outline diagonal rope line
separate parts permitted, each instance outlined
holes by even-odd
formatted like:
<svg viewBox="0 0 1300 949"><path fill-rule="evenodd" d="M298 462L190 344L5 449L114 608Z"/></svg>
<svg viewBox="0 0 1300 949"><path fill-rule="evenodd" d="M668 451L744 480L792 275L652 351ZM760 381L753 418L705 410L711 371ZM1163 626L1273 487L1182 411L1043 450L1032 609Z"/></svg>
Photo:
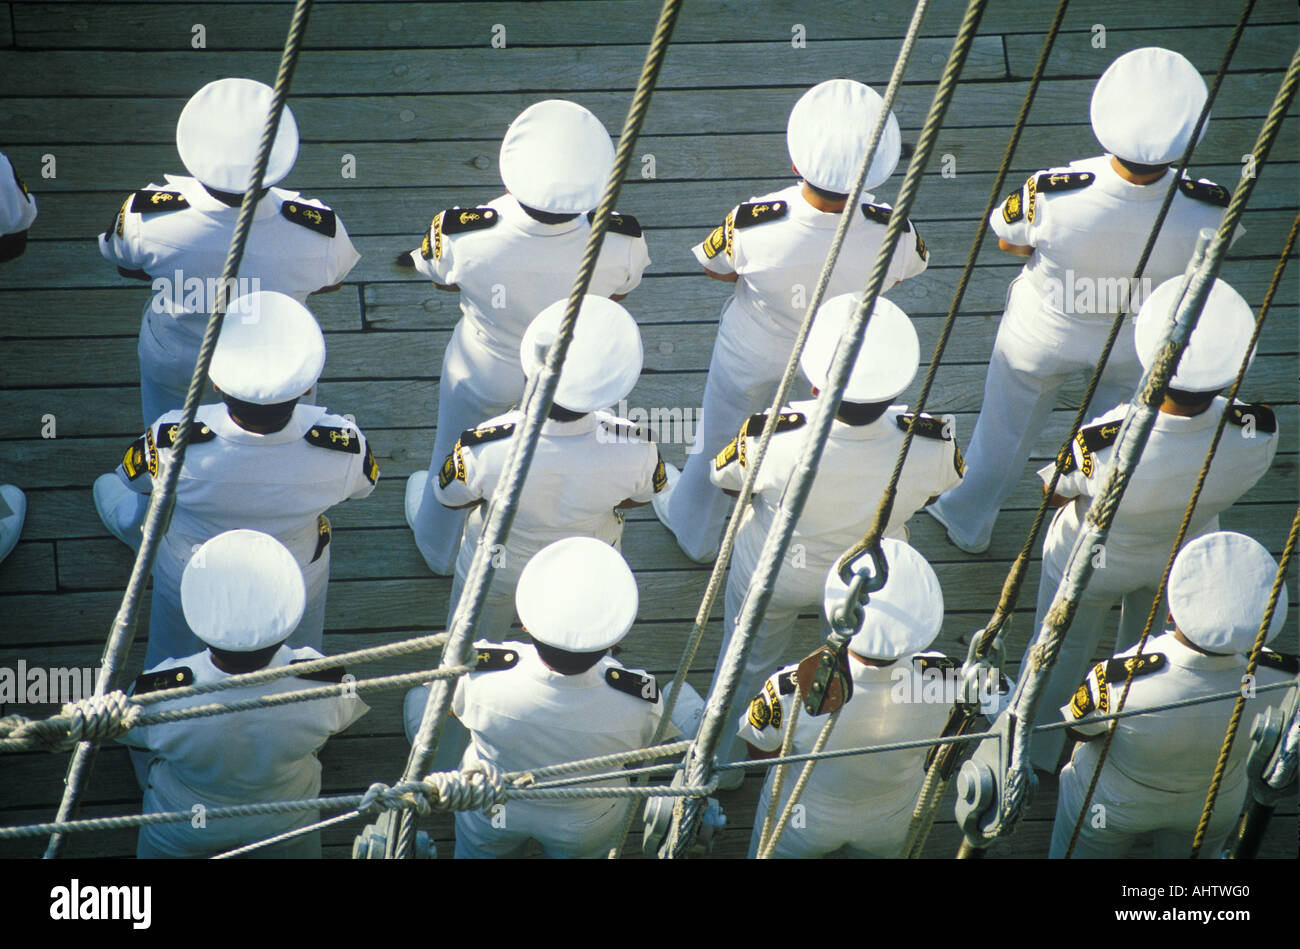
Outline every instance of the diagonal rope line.
<svg viewBox="0 0 1300 949"><path fill-rule="evenodd" d="M916 421L926 402L989 226L989 220L1000 199L1014 154L1017 148L1070 1L1060 0L1042 47L980 220L930 363L912 423L908 427L886 494L882 499L873 530L881 531L891 515L895 492L912 439ZM949 764L943 755L936 755L926 770L926 776L915 807L903 851L903 857L916 857L924 845L939 800L949 781L938 775ZM841 560L841 564L847 563L871 545L871 531Z"/></svg>
<svg viewBox="0 0 1300 949"><path fill-rule="evenodd" d="M972 644L971 656L985 659L1000 646L1005 627L1016 605L1050 507L1050 500L1059 482L1061 472L1058 464L1046 489L1024 543L1006 577L999 601L989 622ZM1153 224L1129 285L1138 286L1162 229L1180 182L1186 173L1227 71L1256 0L1246 0L1229 40L1188 145L1172 178ZM1073 420L1062 452L1069 452L1071 444L1085 420L1115 343L1131 310L1126 304L1117 313Z"/></svg>
<svg viewBox="0 0 1300 949"><path fill-rule="evenodd" d="M455 615L442 661L445 666L463 663L487 595L494 567L489 553L507 538L541 431L541 426L551 406L565 356L572 340L581 302L590 285L609 222L668 49L683 0L665 0L625 120L605 191L592 223L589 239L564 315L542 371L529 382L524 397L524 417L510 443L502 476L498 483ZM429 766L452 698L453 685L442 679L432 686L406 766L404 780L412 780ZM402 857L409 853L416 833L413 814L403 812L398 832L388 837L387 857Z"/></svg>
<svg viewBox="0 0 1300 949"><path fill-rule="evenodd" d="M1135 656L1142 655L1164 599L1172 567L1189 529L1195 508L1201 494L1233 405L1250 364L1274 296L1279 285L1300 229L1300 215L1296 215L1259 312L1251 339L1229 392L1204 461L1197 478L1137 645ZM1068 860L1072 855L1117 729L1113 725L1107 732L1088 786L1065 856ZM1135 664L1128 669L1118 708L1123 709L1128 698L1134 677Z"/></svg>
<svg viewBox="0 0 1300 949"><path fill-rule="evenodd" d="M779 414L798 374L800 357L817 310L823 300L865 187L865 182L914 48L929 0L918 0L894 65L882 102L881 111L844 207L781 379L777 387L743 483L735 502L689 636L677 669L654 740L662 738L701 642L718 594L722 587L737 535L767 449L775 432ZM620 833L607 856L612 859L620 855L635 817L630 809L623 821Z"/></svg>
<svg viewBox="0 0 1300 949"><path fill-rule="evenodd" d="M1246 699L1245 688L1238 693L1215 767L1205 803L1198 822L1190 855L1193 859L1198 857L1205 838L1217 798L1227 767L1229 757L1243 715ZM1282 554L1261 625L1250 651L1245 677L1253 677L1257 668L1259 656L1272 622L1285 581L1289 566L1300 532L1300 507L1298 507Z"/></svg>
<svg viewBox="0 0 1300 949"><path fill-rule="evenodd" d="M752 638L771 598L774 582L783 562L796 523L810 491L835 412L846 387L853 362L860 350L874 305L882 289L894 251L908 223L908 217L985 7L988 0L970 0L947 60L900 191L860 305L842 335L797 464L785 488L777 515L767 535L736 624L735 633L715 681L687 770L688 784L703 784L712 767L711 759L750 650ZM675 857L685 856L698 826L703 801L688 798L674 817L668 853Z"/></svg>
<svg viewBox="0 0 1300 949"><path fill-rule="evenodd" d="M123 599L106 643L94 694L101 696L113 689L135 636L139 606L174 506L176 488L190 438L190 432L204 388L209 367L224 318L228 289L234 284L246 245L268 162L301 48L313 0L297 0L280 60L268 116L254 164L251 181L244 195L189 387L170 460L166 463L161 489L153 492L142 528L142 540ZM91 768L96 746L94 742L79 742L69 767L56 823L70 819L76 808ZM59 856L63 839L57 832L51 836L45 855L46 859Z"/></svg>

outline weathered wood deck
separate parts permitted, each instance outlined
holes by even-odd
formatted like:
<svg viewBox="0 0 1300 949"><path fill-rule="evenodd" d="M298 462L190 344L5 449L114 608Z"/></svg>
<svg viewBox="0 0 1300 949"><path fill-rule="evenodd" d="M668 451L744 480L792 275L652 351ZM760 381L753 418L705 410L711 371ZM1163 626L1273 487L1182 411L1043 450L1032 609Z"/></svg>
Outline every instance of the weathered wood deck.
<svg viewBox="0 0 1300 949"><path fill-rule="evenodd" d="M326 648L333 652L399 639L441 623L451 582L428 575L402 519L404 477L428 463L442 349L458 315L456 299L390 268L393 253L414 246L433 211L499 195L496 158L500 135L516 112L542 97L569 96L591 108L617 133L658 8L649 2L435 3L342 1L316 4L290 99L304 140L288 185L335 206L364 256L341 292L312 300L330 349L320 397L336 411L354 413L374 444L384 476L372 498L338 508ZM0 3L0 143L38 195L40 211L26 255L0 270L0 477L26 489L30 505L23 540L0 569L0 664L95 665L130 566L130 552L106 534L95 515L89 487L140 430L136 333L146 291L102 261L92 241L126 192L183 170L174 149L174 123L186 98L205 82L230 74L272 81L291 5L286 3ZM646 369L628 404L644 407L698 406L725 287L702 278L688 250L735 203L789 181L784 134L787 111L804 88L829 76L850 75L884 90L911 4L694 0L683 15L636 154L654 156L654 178L642 178L636 163L618 204L644 224L654 265L627 304L644 328ZM926 354L939 329L1050 17L1050 4L994 0L984 18L935 154L955 156L956 178L944 178L933 160L914 215L933 253L930 271L890 294L917 320ZM1072 5L1013 165L1011 184L1037 168L1097 153L1086 115L1092 83L1114 56L1141 45L1172 46L1212 75L1237 14L1236 3L1079 1ZM1297 498L1297 278L1294 266L1279 294L1243 395L1278 407L1284 436L1273 470L1222 521L1280 550ZM1261 0L1221 91L1194 170L1230 186L1236 181L1299 34L1294 2ZM671 675L709 572L686 560L647 508L629 517L623 548L641 583L642 615L620 658ZM983 624L1032 517L1039 486L1027 469L988 554L970 557L950 546L929 517L912 520L913 542L937 566L949 609L940 648L962 656L961 636ZM961 444L969 440L1006 285L1019 266L987 242L928 409L955 414ZM1297 129L1290 121L1265 167L1223 276L1258 306L1296 206ZM372 699L373 712L323 752L326 794L397 778L405 757L398 692ZM916 139L964 4L934 4L896 109L907 142ZM49 819L61 791L64 757L9 756L0 767L0 824ZM121 750L101 753L81 812L86 816L131 811L140 796ZM1045 856L1056 797L1049 781L1015 836L994 846L993 856ZM753 774L741 791L721 796L732 824L718 854L743 855L760 779ZM1036 460L1054 455L1083 386L1076 379L1036 444ZM134 832L75 836L68 851L77 855L133 854ZM1265 853L1294 856L1295 800L1275 816ZM1010 638L1007 657L1017 659L1031 630L1035 565ZM949 805L942 811L925 853L950 857L960 840ZM706 691L720 638L715 619L690 680ZM327 854L346 856L355 826L326 833ZM451 854L449 820L430 822L444 855ZM0 846L0 856L36 855L43 842ZM811 617L791 659L810 649L819 634ZM414 669L409 661L373 664L365 675ZM1094 23L1106 27L1106 49L1092 48ZM45 415L56 418L57 438L40 437ZM792 47L793 25L806 28L807 48ZM495 24L506 29L506 49L490 46ZM356 178L341 177L344 156L355 157ZM681 440L665 445L669 460L682 462ZM191 48L196 25L205 29L206 49ZM902 169L877 196L892 200Z"/></svg>

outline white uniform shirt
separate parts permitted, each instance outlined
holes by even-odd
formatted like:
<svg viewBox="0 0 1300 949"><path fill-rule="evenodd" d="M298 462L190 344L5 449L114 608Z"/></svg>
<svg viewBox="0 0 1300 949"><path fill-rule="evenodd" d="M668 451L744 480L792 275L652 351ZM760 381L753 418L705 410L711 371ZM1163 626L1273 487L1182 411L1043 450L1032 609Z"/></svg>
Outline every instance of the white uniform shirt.
<svg viewBox="0 0 1300 949"><path fill-rule="evenodd" d="M317 797L321 787L321 766L316 754L330 736L347 728L370 709L357 697L342 696L269 708L133 728L121 741L153 752L144 811L190 810L197 802L208 807ZM214 852L303 825L310 811L290 814L210 821L205 829L194 829L189 822L162 825L149 829L157 843L179 854ZM149 705L149 712L240 700L300 690L322 684L292 677L267 683ZM191 656L163 661L145 674L188 668L194 686L223 681L232 676L214 666L209 650ZM280 647L267 667L280 668L294 661L322 658L315 649Z"/></svg>
<svg viewBox="0 0 1300 949"><path fill-rule="evenodd" d="M1171 793L1208 791L1235 699L1230 699L1120 719L1105 763L1130 779L1153 790ZM1148 664L1154 655L1161 655L1154 670L1135 675L1124 708L1128 712L1202 695L1241 690L1248 657L1240 654L1208 656L1184 645L1168 633L1150 639L1142 655ZM1127 673L1120 661L1136 654L1136 646L1119 653L1115 658L1096 665L1061 713L1075 731L1088 735L1104 735L1110 722L1078 722L1092 711L1117 712ZM1251 744L1240 733L1231 750L1222 786L1232 788L1245 777L1242 769ZM1241 722L1246 725L1268 706L1280 703L1282 693L1265 693L1247 701ZM1262 687L1294 676L1261 661L1256 670L1256 684ZM1081 776L1090 779L1091 768Z"/></svg>
<svg viewBox="0 0 1300 949"><path fill-rule="evenodd" d="M141 213L130 210L141 191L127 197L108 231L98 237L102 256L125 271L142 271L153 278L154 297L146 307L146 321L162 346L173 351L199 347L239 212L211 196L194 178L166 175L167 186L150 185L148 190L180 193L189 206L180 210L166 210L174 199L158 203L158 213ZM282 292L304 303L310 293L342 282L359 258L341 221L322 203L283 189L271 188L257 205L233 295L257 290ZM301 216L293 220L286 216L285 206L306 215L314 210L320 222ZM335 229L332 236L306 224Z"/></svg>
<svg viewBox="0 0 1300 949"><path fill-rule="evenodd" d="M1156 577L1167 559L1226 400L1217 396L1207 410L1191 418L1160 412L1114 518L1106 543L1108 558L1118 554L1127 563L1148 564ZM1265 407L1235 404L1232 411L1237 423L1227 424L1187 532L1187 541L1214 527L1214 519L1250 489L1269 468L1277 447L1275 415ZM1063 550L1068 552L1091 503L1105 483L1114 453L1116 435L1129 407L1122 404L1085 426L1072 444L1075 469L1061 476L1056 493L1077 499L1059 511L1050 537L1061 537ZM1092 432L1112 438L1111 444L1093 450L1085 447ZM1045 484L1055 469L1055 462L1038 470ZM1242 424L1248 415L1250 428Z"/></svg>
<svg viewBox="0 0 1300 949"><path fill-rule="evenodd" d="M31 195L9 158L0 152L0 236L14 234L28 230L38 215L35 197Z"/></svg>
<svg viewBox="0 0 1300 949"><path fill-rule="evenodd" d="M996 235L1012 244L1036 248L1022 270L1026 278L1038 291L1044 311L1112 319L1120 306L1127 304L1129 284L1174 171L1168 170L1163 177L1147 185L1136 185L1121 178L1110 165L1110 156L1099 156L1035 173L1018 192L1013 192L989 218ZM1152 288L1184 271L1200 228L1218 228L1227 203L1227 192L1207 180L1198 193L1214 195L1223 205L1189 196L1183 189L1176 193L1144 272L1143 284ZM1069 173L1093 175L1086 187L1043 192L1045 179ZM1127 309L1135 313L1145 294Z"/></svg>
<svg viewBox="0 0 1300 949"><path fill-rule="evenodd" d="M628 670L610 656L603 657L589 671L574 675L559 674L544 664L531 644L478 642L477 647L515 651L519 660L512 668L467 674L459 679L452 701L452 712L470 731L473 739L463 758L464 766L486 760L505 772L527 770L568 761L648 747L662 714L663 703L654 680L638 670ZM636 683L636 696L613 687L606 679L613 674ZM609 780L599 786L617 786L627 781Z"/></svg>
<svg viewBox="0 0 1300 949"><path fill-rule="evenodd" d="M813 485L792 537L791 545L801 545L807 558L806 569L783 568L782 573L804 577L816 587L817 600L829 565L858 541L874 517L905 436L906 406L891 406L877 421L857 427L834 420ZM778 512L783 492L800 458L811 427L805 422L774 432L754 486L754 494L736 540L738 564L756 564L767 533ZM922 435L919 423L900 480L886 536L905 539L904 523L931 498L960 483L964 466L951 430L934 437ZM745 423L737 437L714 460L710 478L723 489L738 490L743 486L748 459L755 457L766 414L761 413ZM793 402L782 414L811 420L816 401ZM927 431L942 432L941 421L922 415Z"/></svg>
<svg viewBox="0 0 1300 949"><path fill-rule="evenodd" d="M322 543L320 519L327 509L347 499L365 497L373 491L379 472L364 436L344 418L330 414L321 406L298 404L288 424L278 432L263 435L244 430L231 419L224 403L200 406L195 418L200 434L190 442L177 485L175 508L156 568L177 579L192 554L192 548L227 530L249 527L272 535L289 549L304 567L319 556ZM171 429L181 419L181 411L167 413L130 447L117 473L137 492L147 493L162 476L162 454L171 452ZM330 448L308 442L313 433Z"/></svg>
<svg viewBox="0 0 1300 949"><path fill-rule="evenodd" d="M842 707L839 719L826 745L826 751L939 737L952 707L952 696L926 684L926 677L934 678L941 653L925 652L901 658L887 667L868 666L850 656L848 664L853 683L853 697ZM810 801L888 812L912 805L923 781L926 747L822 760L814 771L805 792ZM786 720L794 703L801 701L790 675L799 665L792 664L771 675L738 720L738 736L759 750L771 752L781 748ZM801 708L795 731L792 754L810 753L826 721L826 716L810 716ZM860 823L861 813L844 816L847 821Z"/></svg>
<svg viewBox="0 0 1300 949"><path fill-rule="evenodd" d="M748 204L771 205L780 201L787 209L783 216L737 228L736 219L742 205L732 210L719 228L692 250L701 266L717 274L739 273L733 296L743 316L766 332L793 341L802 322L805 306L797 301L811 298L841 215L837 212L822 212L811 206L801 195L801 183L752 199ZM847 292L861 292L883 240L887 225L889 205L872 203L872 194L862 196L868 211L855 213L826 292L826 299ZM911 222L897 245L883 288L885 292L898 282L925 271L929 253ZM801 296L795 289L799 285L806 290Z"/></svg>
<svg viewBox="0 0 1300 949"><path fill-rule="evenodd" d="M547 306L569 296L589 238L590 224L585 214L560 224L544 224L527 215L513 196L506 194L486 204L497 212L495 225L456 233L442 233L445 216L475 210L454 208L435 215L421 248L410 253L418 271L440 284L458 286L462 313L479 342L499 356L517 365L523 333L532 320ZM650 261L644 238L612 232L606 233L588 292L598 296L625 295L636 287Z"/></svg>
<svg viewBox="0 0 1300 949"><path fill-rule="evenodd" d="M501 571L514 578L533 555L550 543L571 536L589 536L616 546L622 534L622 519L614 507L625 500L648 502L667 484L664 463L655 444L644 437L633 424L602 410L569 422L545 419L507 542L509 556ZM462 435L444 464L435 489L440 502L455 507L491 497L505 468L514 426L523 422L523 412L516 410L497 417ZM469 515L461 548L461 558L472 555L485 523L485 505L479 505Z"/></svg>

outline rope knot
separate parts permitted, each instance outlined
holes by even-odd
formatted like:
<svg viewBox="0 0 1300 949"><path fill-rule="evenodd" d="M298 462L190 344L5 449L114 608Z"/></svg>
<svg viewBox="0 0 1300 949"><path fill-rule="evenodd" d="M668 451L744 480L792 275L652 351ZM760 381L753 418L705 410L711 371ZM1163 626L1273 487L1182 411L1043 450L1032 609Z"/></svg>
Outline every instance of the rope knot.
<svg viewBox="0 0 1300 949"><path fill-rule="evenodd" d="M55 736L58 747L72 747L82 740L100 741L120 737L130 730L143 711L142 707L129 701L125 693L120 690L63 705L60 716L67 719L66 736Z"/></svg>
<svg viewBox="0 0 1300 949"><path fill-rule="evenodd" d="M509 786L500 770L489 762L478 762L459 771L431 773L424 778L422 784L430 803L440 810L486 810L498 803L504 803L506 792Z"/></svg>

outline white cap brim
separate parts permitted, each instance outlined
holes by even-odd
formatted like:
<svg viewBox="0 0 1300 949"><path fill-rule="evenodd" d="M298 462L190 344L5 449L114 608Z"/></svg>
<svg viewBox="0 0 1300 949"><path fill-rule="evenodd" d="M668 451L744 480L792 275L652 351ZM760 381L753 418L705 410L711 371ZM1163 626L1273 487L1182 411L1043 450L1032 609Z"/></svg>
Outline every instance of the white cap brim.
<svg viewBox="0 0 1300 949"><path fill-rule="evenodd" d="M1159 47L1148 47L1131 51L1115 60L1099 79L1091 99L1090 116L1094 132L1100 144L1111 154L1131 162L1143 164L1171 164L1185 153L1208 94L1205 82L1192 64L1180 54Z"/></svg>
<svg viewBox="0 0 1300 949"><path fill-rule="evenodd" d="M269 114L273 92L271 88L257 81L239 78L227 78L208 83L188 101L178 121L176 137L178 152L187 170L203 184L220 191L242 193L250 186L258 150ZM294 116L286 103L282 113L262 184L266 188L282 180L292 167L298 153L299 137Z"/></svg>
<svg viewBox="0 0 1300 949"><path fill-rule="evenodd" d="M787 124L787 143L792 163L806 182L824 190L844 194L850 192L868 148L883 106L883 99L866 85L849 79L834 79L822 82L806 92L794 106ZM901 152L901 136L896 118L891 110L863 187L869 191L887 180L896 168Z"/></svg>
<svg viewBox="0 0 1300 949"><path fill-rule="evenodd" d="M587 109L566 100L545 100L528 108L511 123L502 143L499 160L502 179L507 190L522 204L539 211L560 214L581 213L591 210L599 203L613 166L614 149L608 133L598 119Z"/></svg>
<svg viewBox="0 0 1300 949"><path fill-rule="evenodd" d="M881 541L888 572L886 583L880 590L869 595L862 623L847 647L859 656L883 660L892 660L924 650L939 636L944 614L944 599L937 575L922 555L904 542L888 538ZM848 589L838 574L836 562L828 573L824 589L827 605L842 602Z"/></svg>
<svg viewBox="0 0 1300 949"><path fill-rule="evenodd" d="M1187 392L1208 392L1223 389L1235 378L1252 336L1255 321L1250 307L1237 291L1222 280L1216 279L1207 297L1202 312L1169 386ZM1184 278L1179 275L1159 285L1142 304L1134 328L1136 350L1143 367L1149 370L1172 329L1175 312Z"/></svg>
<svg viewBox="0 0 1300 949"><path fill-rule="evenodd" d="M301 569L292 554L272 536L252 530L234 530L221 533L201 546L186 565L181 580L180 593L185 620L198 638L211 647L234 652L256 651L283 641L297 628L306 607L306 591Z"/></svg>
<svg viewBox="0 0 1300 949"><path fill-rule="evenodd" d="M1245 653L1251 648L1258 634L1279 565L1262 545L1247 535L1224 530L1199 536L1186 544L1175 559L1167 585L1170 610L1177 628L1198 647L1216 653ZM1265 642L1271 641L1282 629L1288 609L1287 589L1283 585Z"/></svg>
<svg viewBox="0 0 1300 949"><path fill-rule="evenodd" d="M594 652L611 647L623 639L635 621L639 600L635 577L617 550L601 541L588 537L569 537L541 549L523 568L515 592L516 607L524 628L538 642L570 652Z"/></svg>
<svg viewBox="0 0 1300 949"><path fill-rule="evenodd" d="M843 396L844 401L867 403L889 400L903 392L915 377L919 364L919 339L910 319L897 305L878 296ZM800 367L811 384L823 390L840 341L861 301L859 293L837 295L819 308L800 359Z"/></svg>
<svg viewBox="0 0 1300 949"><path fill-rule="evenodd" d="M287 295L271 291L261 291L233 299L228 306L209 370L212 383L225 394L244 402L267 405L288 402L305 394L317 381L325 363L325 343L318 324L305 306Z"/></svg>
<svg viewBox="0 0 1300 949"><path fill-rule="evenodd" d="M583 299L554 397L555 404L572 411L585 413L612 406L627 395L637 383L643 364L642 340L636 322L622 305L605 297L586 295ZM520 360L526 376L530 378L542 369L550 347L557 338L569 300L562 299L545 308L528 326L521 341Z"/></svg>

